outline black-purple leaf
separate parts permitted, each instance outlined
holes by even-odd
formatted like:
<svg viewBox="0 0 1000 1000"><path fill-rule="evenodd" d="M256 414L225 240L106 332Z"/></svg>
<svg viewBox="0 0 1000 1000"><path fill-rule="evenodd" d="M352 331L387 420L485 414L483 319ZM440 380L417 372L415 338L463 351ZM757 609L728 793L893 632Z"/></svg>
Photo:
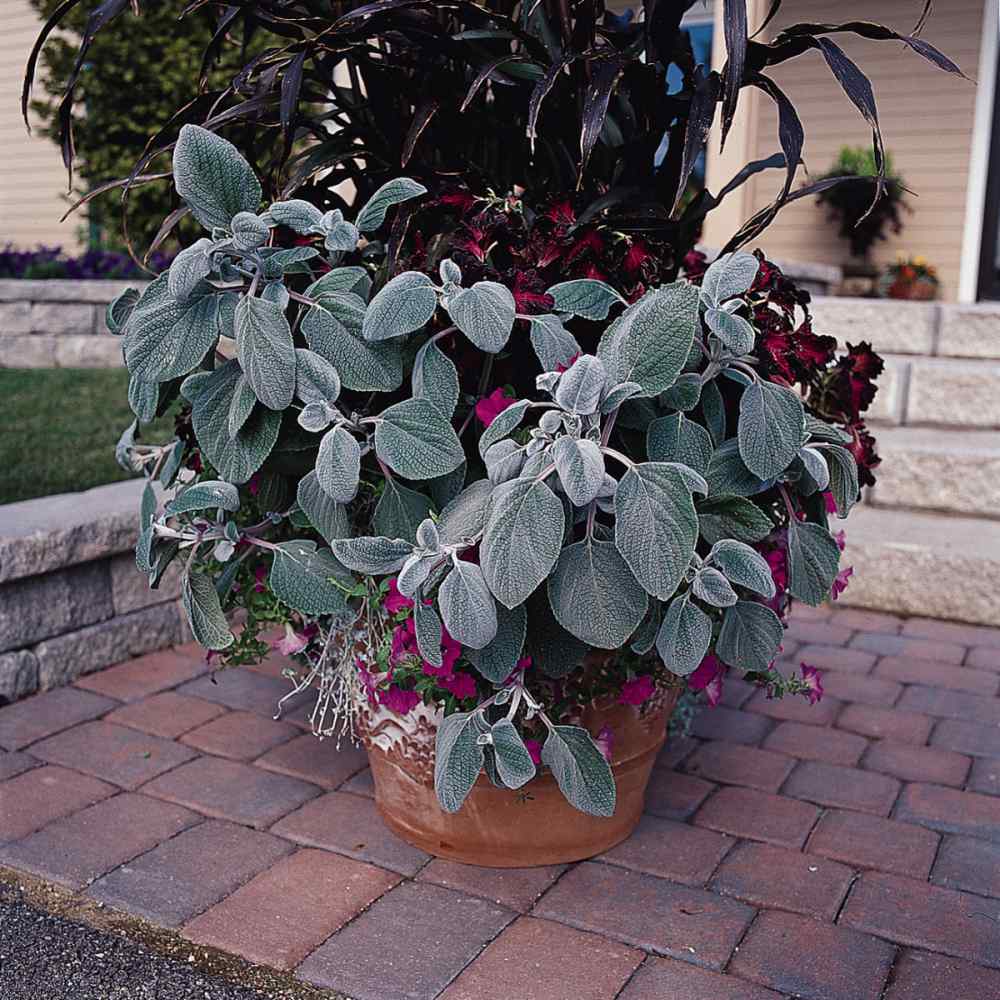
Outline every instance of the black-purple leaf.
<svg viewBox="0 0 1000 1000"><path fill-rule="evenodd" d="M507 85L512 85L513 81L497 72L500 66L512 62L524 63L529 61L526 57L513 55L509 53L492 60L482 66L467 93L460 107L460 112L464 112L468 107L488 78L495 82Z"/></svg>
<svg viewBox="0 0 1000 1000"><path fill-rule="evenodd" d="M677 210L697 158L705 146L714 117L718 98L719 76L712 72L705 74L701 66L695 66L694 81L694 89L689 107L681 167L674 202L671 209L671 215Z"/></svg>
<svg viewBox="0 0 1000 1000"><path fill-rule="evenodd" d="M747 23L746 0L724 0L724 31L727 55L727 60L723 71L724 87L722 121L722 144L723 146L733 120L742 83L747 51Z"/></svg>
<svg viewBox="0 0 1000 1000"><path fill-rule="evenodd" d="M602 56L589 62L591 75L584 101L580 142L581 155L578 173L581 177L606 120L610 97L631 57L623 53L617 53L611 56Z"/></svg>
<svg viewBox="0 0 1000 1000"><path fill-rule="evenodd" d="M295 113L302 84L304 65L308 50L304 48L288 64L282 76L279 111L284 143L283 160L286 159L290 150L294 132L293 127Z"/></svg>
<svg viewBox="0 0 1000 1000"><path fill-rule="evenodd" d="M434 116L441 109L438 101L433 99L423 103L416 111L402 146L400 163L402 167L406 166L412 155L416 144Z"/></svg>
<svg viewBox="0 0 1000 1000"><path fill-rule="evenodd" d="M537 125L542 103L551 90L560 75L573 61L577 56L570 54L551 65L533 89L529 102L527 124L527 134L533 153L537 132Z"/></svg>

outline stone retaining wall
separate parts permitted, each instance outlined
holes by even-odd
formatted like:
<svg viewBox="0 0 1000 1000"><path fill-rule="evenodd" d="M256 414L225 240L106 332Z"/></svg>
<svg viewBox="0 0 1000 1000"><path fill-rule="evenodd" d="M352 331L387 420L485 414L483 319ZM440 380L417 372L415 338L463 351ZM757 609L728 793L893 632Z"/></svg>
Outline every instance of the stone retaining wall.
<svg viewBox="0 0 1000 1000"><path fill-rule="evenodd" d="M133 551L142 481L136 480L99 487L82 493L41 498L0 507L0 704L71 681L77 677L141 654L186 641L187 634L178 600L177 572L168 571L158 591L149 591L146 578L135 569Z"/></svg>
<svg viewBox="0 0 1000 1000"><path fill-rule="evenodd" d="M68 279L18 280L0 280L0 367L17 368L89 367L114 368L121 366L120 341L107 332L105 324L105 308L126 287L144 287L145 282L122 280L72 280Z"/></svg>

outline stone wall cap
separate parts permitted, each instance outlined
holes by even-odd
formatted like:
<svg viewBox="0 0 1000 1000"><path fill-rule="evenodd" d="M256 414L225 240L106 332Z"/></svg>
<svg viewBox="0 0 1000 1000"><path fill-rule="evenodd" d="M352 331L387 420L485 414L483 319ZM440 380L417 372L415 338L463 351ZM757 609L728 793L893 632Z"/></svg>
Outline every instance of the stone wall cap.
<svg viewBox="0 0 1000 1000"><path fill-rule="evenodd" d="M134 545L137 533L139 503L145 480L135 479L96 487L87 491L38 498L0 506L0 583L53 571L60 568L126 551Z"/></svg>
<svg viewBox="0 0 1000 1000"><path fill-rule="evenodd" d="M107 303L113 300L120 292L129 287L141 289L149 284L149 280L131 279L1 279L0 284L0 301L64 302Z"/></svg>

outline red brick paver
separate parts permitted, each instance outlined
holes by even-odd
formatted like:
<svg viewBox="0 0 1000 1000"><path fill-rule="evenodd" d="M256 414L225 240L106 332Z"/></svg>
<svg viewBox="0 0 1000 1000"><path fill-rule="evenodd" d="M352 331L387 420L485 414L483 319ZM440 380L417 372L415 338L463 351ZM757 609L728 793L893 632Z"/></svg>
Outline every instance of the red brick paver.
<svg viewBox="0 0 1000 1000"><path fill-rule="evenodd" d="M108 780L124 788L133 789L193 758L195 752L177 743L104 721L93 721L49 738L33 746L32 753L41 759Z"/></svg>
<svg viewBox="0 0 1000 1000"><path fill-rule="evenodd" d="M253 876L273 866L279 859L293 850L293 845L269 834L218 821L207 821L185 831L96 881L88 890L88 895L108 905L143 917L163 926L175 928L231 893Z"/></svg>
<svg viewBox="0 0 1000 1000"><path fill-rule="evenodd" d="M599 933L658 954L680 958L708 968L721 970L752 919L754 910L742 903L702 890L680 886L665 880L587 861L571 870L535 905L533 914Z"/></svg>
<svg viewBox="0 0 1000 1000"><path fill-rule="evenodd" d="M38 875L74 889L79 889L116 867L153 848L201 820L197 814L178 806L153 800L137 794L125 793L102 801L81 811L53 822L24 839L0 848L0 862Z"/></svg>
<svg viewBox="0 0 1000 1000"><path fill-rule="evenodd" d="M631 837L588 864L509 870L482 869L432 858L389 833L378 814L364 751L303 733L313 698L303 694L274 722L277 701L290 689L276 658L263 669L206 673L203 654L191 646L138 659L0 710L0 865L47 879L257 963L295 971L305 981L358 1000L398 998L656 1000L922 1000L1000 995L1000 630L899 618L860 610L795 607L780 667L789 671L802 659L825 670L826 697L814 708L801 699L773 703L736 676L727 680L721 708L700 713L689 737L673 735L657 759L641 823Z"/></svg>
<svg viewBox="0 0 1000 1000"><path fill-rule="evenodd" d="M900 784L896 779L883 775L815 761L801 762L783 787L783 794L817 803L826 806L846 808L883 816L888 815L899 793Z"/></svg>
<svg viewBox="0 0 1000 1000"><path fill-rule="evenodd" d="M434 859L419 872L417 879L482 898L525 914L566 869L567 865L556 865L514 869L483 868L442 859Z"/></svg>
<svg viewBox="0 0 1000 1000"><path fill-rule="evenodd" d="M0 784L0 842L17 840L55 820L73 813L113 794L116 790L112 785L56 766L43 766L20 774Z"/></svg>
<svg viewBox="0 0 1000 1000"><path fill-rule="evenodd" d="M515 917L512 912L481 899L470 897L430 884L407 883L400 885L376 901L371 908L324 943L303 962L296 973L300 978L319 987L343 991L356 1000L386 1000L391 997L431 1000Z"/></svg>
<svg viewBox="0 0 1000 1000"><path fill-rule="evenodd" d="M807 848L810 852L843 862L855 868L872 868L919 878L926 878L935 859L940 839L936 833L922 828L858 812L829 810L822 817L810 837Z"/></svg>
<svg viewBox="0 0 1000 1000"><path fill-rule="evenodd" d="M7 706L0 709L0 747L6 750L19 750L37 741L88 720L96 718L117 706L114 701L91 693L69 688L59 688Z"/></svg>
<svg viewBox="0 0 1000 1000"><path fill-rule="evenodd" d="M720 783L742 785L776 793L794 766L794 761L786 756L753 747L741 746L718 741L705 744L686 760L683 766L686 772Z"/></svg>
<svg viewBox="0 0 1000 1000"><path fill-rule="evenodd" d="M821 924L801 916L768 910L758 917L731 964L731 972L783 993L822 1000L878 1000L895 955L892 946L876 938L828 924Z"/></svg>
<svg viewBox="0 0 1000 1000"><path fill-rule="evenodd" d="M441 1000L475 1000L495 996L516 997L520 1000L550 1000L554 997L571 997L575 1000L603 1000L615 996L644 958L643 952L610 941L600 936L532 917L521 917L499 935L441 996Z"/></svg>
<svg viewBox="0 0 1000 1000"><path fill-rule="evenodd" d="M430 858L426 853L400 840L383 824L373 801L343 792L332 792L313 800L286 817L274 827L273 832L301 844L334 851L408 875L414 875Z"/></svg>
<svg viewBox="0 0 1000 1000"><path fill-rule="evenodd" d="M1000 841L1000 799L993 797L927 784L912 784L905 787L896 809L896 818L948 833L960 833Z"/></svg>
<svg viewBox="0 0 1000 1000"><path fill-rule="evenodd" d="M770 845L746 843L735 849L724 861L711 883L711 888L725 895L739 898L755 906L793 911L824 920L833 921L852 881L853 871L844 865Z"/></svg>
<svg viewBox="0 0 1000 1000"><path fill-rule="evenodd" d="M917 951L905 951L895 966L893 982L886 995L886 1000L940 1000L944 998L977 998L981 1000L1000 996L1000 971L980 967L961 960L937 954Z"/></svg>
<svg viewBox="0 0 1000 1000"><path fill-rule="evenodd" d="M642 966L619 996L619 1000L697 1000L780 1000L780 994L731 976L724 976L681 961L651 957Z"/></svg>
<svg viewBox="0 0 1000 1000"><path fill-rule="evenodd" d="M76 681L76 686L124 702L131 702L176 686L208 671L203 657L186 656L170 649L145 655L116 666L83 677Z"/></svg>
<svg viewBox="0 0 1000 1000"><path fill-rule="evenodd" d="M878 873L865 873L853 888L840 918L842 924L906 945L940 952L992 967L1000 967L1000 925L988 902L979 896L930 885L908 878Z"/></svg>
<svg viewBox="0 0 1000 1000"><path fill-rule="evenodd" d="M191 808L211 817L229 820L259 829L266 828L319 793L318 788L300 780L268 772L245 764L213 757L200 757L149 783L142 790L147 794Z"/></svg>
<svg viewBox="0 0 1000 1000"><path fill-rule="evenodd" d="M281 860L185 926L183 933L191 941L240 955L250 961L284 969L292 969L332 934L397 883L399 878L381 869L326 852L306 849Z"/></svg>
<svg viewBox="0 0 1000 1000"><path fill-rule="evenodd" d="M807 760L813 760L845 765L855 765L868 746L867 740L857 734L794 722L782 722L771 734L764 743L764 748Z"/></svg>
<svg viewBox="0 0 1000 1000"><path fill-rule="evenodd" d="M181 738L181 742L202 752L239 760L249 761L300 735L300 729L288 723L265 718L249 712L237 711L227 713L189 732Z"/></svg>
<svg viewBox="0 0 1000 1000"><path fill-rule="evenodd" d="M733 835L798 849L805 841L820 812L814 806L790 798L742 788L730 787L721 789L695 816L694 823Z"/></svg>
<svg viewBox="0 0 1000 1000"><path fill-rule="evenodd" d="M338 787L367 766L367 755L364 750L346 743L338 750L332 740L320 742L312 734L303 734L271 750L255 761L255 765L277 773L301 779L331 790Z"/></svg>
<svg viewBox="0 0 1000 1000"><path fill-rule="evenodd" d="M173 691L166 691L118 708L106 717L108 721L169 739L174 739L189 731L198 727L224 713L226 709L219 705L196 698L180 695Z"/></svg>

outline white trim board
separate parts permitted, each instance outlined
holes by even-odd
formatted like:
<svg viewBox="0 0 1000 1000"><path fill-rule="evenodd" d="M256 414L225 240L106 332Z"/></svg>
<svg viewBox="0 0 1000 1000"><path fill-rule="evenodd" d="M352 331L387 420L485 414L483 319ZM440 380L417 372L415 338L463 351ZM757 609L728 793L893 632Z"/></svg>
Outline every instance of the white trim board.
<svg viewBox="0 0 1000 1000"><path fill-rule="evenodd" d="M978 86L976 100L972 143L970 153L965 216L959 275L958 301L962 303L976 302L982 237L983 217L991 146L1000 23L998 16L999 0L985 0L979 61L977 69Z"/></svg>

